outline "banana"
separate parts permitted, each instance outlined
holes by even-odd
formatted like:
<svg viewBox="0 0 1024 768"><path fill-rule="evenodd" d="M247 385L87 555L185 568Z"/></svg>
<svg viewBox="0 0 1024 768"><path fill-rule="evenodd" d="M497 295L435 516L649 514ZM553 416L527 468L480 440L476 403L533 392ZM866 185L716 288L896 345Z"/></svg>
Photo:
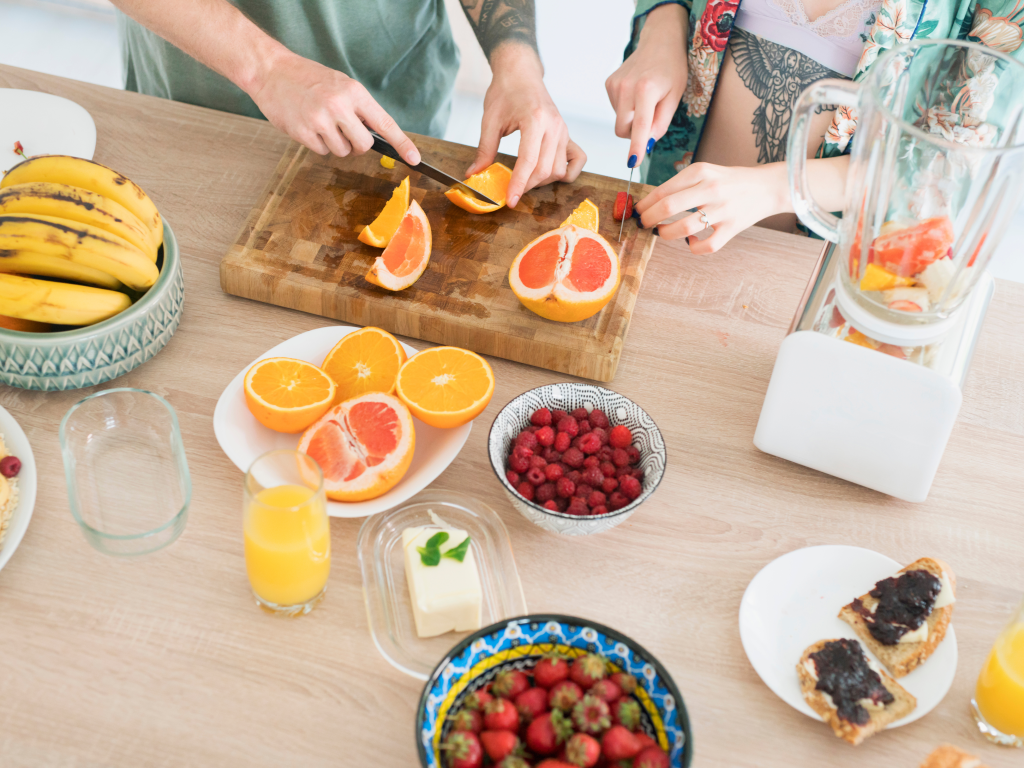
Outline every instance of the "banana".
<svg viewBox="0 0 1024 768"><path fill-rule="evenodd" d="M89 225L43 215L9 215L0 215L0 255L6 251L33 252L43 255L63 257L82 265L108 273L133 290L144 291L153 285L159 275L156 265L136 247L119 237Z"/></svg>
<svg viewBox="0 0 1024 768"><path fill-rule="evenodd" d="M154 244L151 232L138 217L116 202L91 191L62 184L38 182L17 185L0 189L0 214L39 214L91 225L127 240L142 251L155 263L157 259L158 246Z"/></svg>
<svg viewBox="0 0 1024 768"><path fill-rule="evenodd" d="M99 288L47 281L0 273L0 314L25 320L60 325L84 326L93 324L109 318L131 306L131 301L126 294Z"/></svg>
<svg viewBox="0 0 1024 768"><path fill-rule="evenodd" d="M91 285L112 290L125 290L125 285L108 273L76 262L69 257L45 255L34 251L21 251L0 249L0 273L7 273L52 278Z"/></svg>
<svg viewBox="0 0 1024 768"><path fill-rule="evenodd" d="M151 230L157 246L162 243L163 231L161 215L151 200L139 186L121 174L93 161L62 155L44 155L31 158L14 167L0 181L0 189L31 182L47 182L64 184L88 190L113 200L136 215Z"/></svg>

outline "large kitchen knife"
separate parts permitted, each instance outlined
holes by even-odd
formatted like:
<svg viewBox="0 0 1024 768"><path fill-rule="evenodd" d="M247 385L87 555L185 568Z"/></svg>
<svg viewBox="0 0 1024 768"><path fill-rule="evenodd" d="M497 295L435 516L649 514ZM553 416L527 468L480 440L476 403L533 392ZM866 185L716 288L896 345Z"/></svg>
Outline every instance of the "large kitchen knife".
<svg viewBox="0 0 1024 768"><path fill-rule="evenodd" d="M370 133L373 139L373 151L397 161L447 187L459 189L469 196L477 198L488 204L495 205L501 205L496 201L491 199L482 193L469 187L463 182L424 162L414 165L407 163L390 143L371 129Z"/></svg>

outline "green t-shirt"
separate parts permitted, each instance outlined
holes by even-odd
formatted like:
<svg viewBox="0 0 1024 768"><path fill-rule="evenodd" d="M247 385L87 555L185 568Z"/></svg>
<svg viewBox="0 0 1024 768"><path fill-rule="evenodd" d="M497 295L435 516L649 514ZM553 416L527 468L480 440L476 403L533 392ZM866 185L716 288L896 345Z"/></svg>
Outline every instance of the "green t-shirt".
<svg viewBox="0 0 1024 768"><path fill-rule="evenodd" d="M293 52L342 72L360 82L404 130L440 137L443 133L451 110L451 94L459 60L443 0L229 0L251 20ZM259 118L264 117L255 104L241 89L123 14L118 14L127 90Z"/></svg>

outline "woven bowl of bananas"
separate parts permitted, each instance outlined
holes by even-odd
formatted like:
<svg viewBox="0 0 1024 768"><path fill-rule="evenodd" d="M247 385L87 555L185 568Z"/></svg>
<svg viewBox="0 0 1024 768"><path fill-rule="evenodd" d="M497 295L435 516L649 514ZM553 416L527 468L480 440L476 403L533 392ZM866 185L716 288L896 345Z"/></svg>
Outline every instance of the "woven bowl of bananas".
<svg viewBox="0 0 1024 768"><path fill-rule="evenodd" d="M184 287L180 257L175 235L145 192L123 175L90 160L52 155L28 158L0 179L0 383L32 390L66 390L98 385L122 375L148 361L166 345L181 321Z"/></svg>

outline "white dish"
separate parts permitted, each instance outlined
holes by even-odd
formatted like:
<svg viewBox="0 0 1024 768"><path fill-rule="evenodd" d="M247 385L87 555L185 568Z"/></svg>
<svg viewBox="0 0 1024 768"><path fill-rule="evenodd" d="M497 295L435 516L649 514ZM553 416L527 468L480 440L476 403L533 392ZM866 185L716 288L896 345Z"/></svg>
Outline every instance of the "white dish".
<svg viewBox="0 0 1024 768"><path fill-rule="evenodd" d="M5 172L24 160L13 151L16 140L21 142L26 155L59 154L72 156L91 160L95 151L97 134L93 118L83 107L65 98L34 91L11 89L0 89L0 173Z"/></svg>
<svg viewBox="0 0 1024 768"><path fill-rule="evenodd" d="M19 545L26 531L33 512L37 489L36 463L28 440L23 430L8 411L0 406L0 432L3 436L8 452L21 460L22 466L18 475L19 501L13 512L4 540L0 548L0 570L4 567Z"/></svg>
<svg viewBox="0 0 1024 768"><path fill-rule="evenodd" d="M301 436L278 433L263 426L251 415L245 402L243 380L246 372L256 361L272 357L289 357L320 365L333 346L346 335L359 329L351 326L331 326L306 332L277 345L246 366L225 389L218 401L214 415L214 427L216 438L227 456L244 473L256 458L268 451L282 448L295 449ZM328 514L334 517L353 518L365 517L391 508L405 501L426 487L455 459L470 434L472 422L454 429L437 429L414 418L416 439L415 453L408 471L399 483L384 495L367 501L347 503L328 501ZM411 357L418 350L403 343L407 354Z"/></svg>
<svg viewBox="0 0 1024 768"><path fill-rule="evenodd" d="M828 545L804 548L787 553L765 566L750 582L742 599L739 618L741 639L751 664L768 687L788 704L814 719L822 720L803 699L795 667L804 650L819 639L856 638L853 628L837 617L840 609L854 598L868 592L876 582L893 575L903 566L885 555L863 548L841 545ZM955 633L951 624L943 641L925 664L897 682L917 698L917 706L913 712L888 726L892 728L914 722L932 710L946 696L955 675L958 655ZM870 659L875 657L864 647Z"/></svg>

